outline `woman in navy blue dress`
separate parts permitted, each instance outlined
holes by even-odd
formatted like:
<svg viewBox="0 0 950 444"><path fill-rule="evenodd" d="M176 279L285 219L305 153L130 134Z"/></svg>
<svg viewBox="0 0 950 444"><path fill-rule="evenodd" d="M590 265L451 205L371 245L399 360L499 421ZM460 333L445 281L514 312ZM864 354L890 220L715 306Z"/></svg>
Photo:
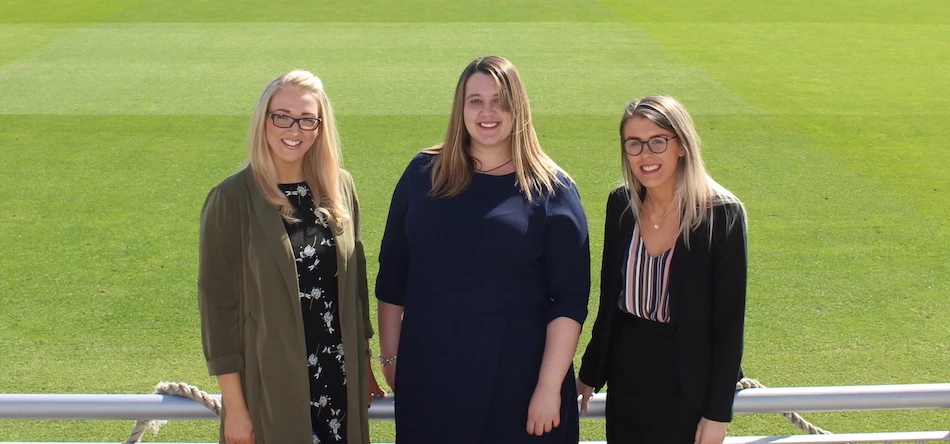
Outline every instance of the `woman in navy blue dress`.
<svg viewBox="0 0 950 444"><path fill-rule="evenodd" d="M586 316L590 284L588 235L586 219L573 180L540 149L523 84L515 67L503 57L484 57L471 62L459 79L445 141L415 156L396 186L382 243L377 283L382 369L395 394L396 441L401 444L434 443L577 443L578 436L577 396L572 362L582 324Z"/></svg>

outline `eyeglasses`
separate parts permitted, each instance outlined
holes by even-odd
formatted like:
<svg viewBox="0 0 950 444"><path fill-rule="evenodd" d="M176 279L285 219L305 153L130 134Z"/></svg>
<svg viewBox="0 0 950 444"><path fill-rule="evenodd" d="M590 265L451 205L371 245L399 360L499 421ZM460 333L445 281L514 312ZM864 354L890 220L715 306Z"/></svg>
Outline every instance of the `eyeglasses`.
<svg viewBox="0 0 950 444"><path fill-rule="evenodd" d="M655 154L662 154L668 149L668 141L677 137L675 135L670 137L664 136L656 136L651 138L645 142L637 139L628 139L624 141L623 148L626 153L631 156L636 156L642 153L644 146L648 147L649 151Z"/></svg>
<svg viewBox="0 0 950 444"><path fill-rule="evenodd" d="M296 123L301 130L310 131L317 129L322 122L322 118L301 118L297 119L283 114L267 113L268 116L276 127L281 128L291 128Z"/></svg>

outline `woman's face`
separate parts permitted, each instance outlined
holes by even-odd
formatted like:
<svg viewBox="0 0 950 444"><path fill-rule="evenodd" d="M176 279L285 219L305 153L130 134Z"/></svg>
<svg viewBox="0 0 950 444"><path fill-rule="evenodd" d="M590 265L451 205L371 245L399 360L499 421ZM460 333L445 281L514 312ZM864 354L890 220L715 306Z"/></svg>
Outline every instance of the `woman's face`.
<svg viewBox="0 0 950 444"><path fill-rule="evenodd" d="M512 114L501 106L497 87L493 77L487 74L479 72L470 76L465 85L463 116L465 127L471 137L472 148L478 150L501 148L509 148L509 140L513 125Z"/></svg>
<svg viewBox="0 0 950 444"><path fill-rule="evenodd" d="M675 189L676 174L680 158L685 155L685 151L675 134L666 130L643 116L635 116L625 123L623 129L623 146L630 169L641 184L648 189L660 187ZM658 154L654 151L663 151Z"/></svg>
<svg viewBox="0 0 950 444"><path fill-rule="evenodd" d="M320 130L319 123L315 128L308 130L300 127L308 128L308 124L312 126L319 115L319 104L311 92L285 88L277 91L270 100L265 126L266 139L270 148L275 165L279 173L285 173L289 172L298 173L302 170L302 161L305 154L312 148ZM290 123L290 128L283 128L276 125L275 120L283 127ZM305 119L300 121L296 121L292 119Z"/></svg>

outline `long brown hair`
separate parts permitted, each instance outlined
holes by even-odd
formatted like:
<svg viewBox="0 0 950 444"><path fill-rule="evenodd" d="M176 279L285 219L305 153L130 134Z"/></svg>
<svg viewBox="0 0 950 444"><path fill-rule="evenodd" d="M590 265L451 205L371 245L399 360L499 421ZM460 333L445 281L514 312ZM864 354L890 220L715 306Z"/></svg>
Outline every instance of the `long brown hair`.
<svg viewBox="0 0 950 444"><path fill-rule="evenodd" d="M510 137L511 153L518 184L522 192L529 200L545 191L551 192L557 185L564 185L563 180L572 180L542 149L533 126L527 93L519 73L511 62L500 56L489 56L476 59L469 64L462 73L457 84L449 124L442 144L422 150L426 153L437 154L431 165L431 195L435 197L448 198L458 195L470 185L474 174L475 160L470 154L471 138L464 124L465 85L469 78L476 73L483 73L491 76L497 85L500 105L512 115L513 125Z"/></svg>

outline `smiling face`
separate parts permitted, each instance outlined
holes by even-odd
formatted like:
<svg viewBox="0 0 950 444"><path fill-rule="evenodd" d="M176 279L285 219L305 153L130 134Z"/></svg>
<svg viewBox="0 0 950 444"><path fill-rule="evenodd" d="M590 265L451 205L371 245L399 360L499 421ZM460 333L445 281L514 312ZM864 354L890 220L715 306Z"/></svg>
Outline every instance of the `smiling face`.
<svg viewBox="0 0 950 444"><path fill-rule="evenodd" d="M512 113L501 106L497 84L492 76L481 72L476 72L466 82L465 86L463 116L465 127L471 138L471 148L478 151L502 148L507 150L510 146L509 139L513 125Z"/></svg>
<svg viewBox="0 0 950 444"><path fill-rule="evenodd" d="M304 155L312 148L320 130L319 126L313 130L300 130L299 123L295 123L289 128L281 128L274 125L272 118L268 117L265 121L265 134L278 174L278 180L284 183L302 181L302 176ZM319 117L319 105L316 98L310 93L306 91L285 88L277 91L271 98L267 113L287 116L295 119Z"/></svg>
<svg viewBox="0 0 950 444"><path fill-rule="evenodd" d="M634 139L641 141L644 145L642 150L637 156L626 155L628 165L636 178L648 191L652 189L656 190L663 189L671 192L675 189L676 179L676 174L680 158L686 154L678 138L673 138L676 134L664 129L647 118L640 115L630 118L623 126L623 138L625 142ZM647 147L647 141L658 136L668 138L666 151L660 154L656 154Z"/></svg>

